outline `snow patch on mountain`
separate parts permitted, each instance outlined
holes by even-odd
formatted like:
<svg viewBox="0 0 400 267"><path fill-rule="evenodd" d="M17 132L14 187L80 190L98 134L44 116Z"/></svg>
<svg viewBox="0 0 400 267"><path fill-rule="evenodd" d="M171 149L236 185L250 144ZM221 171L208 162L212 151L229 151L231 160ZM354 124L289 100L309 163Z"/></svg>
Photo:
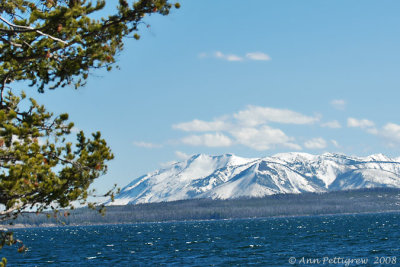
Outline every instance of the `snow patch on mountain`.
<svg viewBox="0 0 400 267"><path fill-rule="evenodd" d="M322 192L328 191L376 187L393 187L400 188L400 158L390 158L382 154L377 154L364 157L347 156L342 154L325 153L321 155L313 155L305 153L296 153L281 153L270 157L260 158L243 158L230 154L211 156L203 154L195 155L184 161L173 164L169 167L152 172L135 179L125 187L121 191L109 205L121 205L141 203L158 202L197 198L228 199L242 197L261 197L267 195L282 193Z"/></svg>

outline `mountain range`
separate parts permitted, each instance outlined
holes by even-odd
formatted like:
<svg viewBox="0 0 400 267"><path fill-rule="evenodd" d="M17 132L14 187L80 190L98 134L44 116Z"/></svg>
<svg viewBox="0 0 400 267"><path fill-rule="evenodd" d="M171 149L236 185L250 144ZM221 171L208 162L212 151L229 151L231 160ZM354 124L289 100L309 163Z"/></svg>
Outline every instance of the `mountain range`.
<svg viewBox="0 0 400 267"><path fill-rule="evenodd" d="M226 154L218 156L213 156L202 154L195 155L184 161L173 164L168 167L147 174L137 178L127 185L121 191L109 205L121 205L143 203L160 202L199 198L230 199L244 197L260 197L268 195L285 193L322 192L377 187L387 187L400 188L400 158L390 158L382 154L377 154L364 157L347 156L342 154L325 153L321 155L313 155L305 153L281 153L270 157L260 158L244 158L231 154Z"/></svg>

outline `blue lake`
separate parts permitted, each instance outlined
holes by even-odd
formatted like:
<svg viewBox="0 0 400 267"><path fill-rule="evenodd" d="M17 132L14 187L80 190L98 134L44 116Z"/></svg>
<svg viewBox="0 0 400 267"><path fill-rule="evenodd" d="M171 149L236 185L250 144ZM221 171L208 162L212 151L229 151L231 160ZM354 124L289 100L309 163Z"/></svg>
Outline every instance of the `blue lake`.
<svg viewBox="0 0 400 267"><path fill-rule="evenodd" d="M386 213L381 214L347 215L234 220L158 223L122 225L90 226L18 229L14 231L16 237L22 240L29 249L26 253L18 254L15 247L2 249L1 255L8 258L9 266L161 266L241 266L245 265L268 266L292 266L289 261L294 262L297 266L328 265L329 260L336 266L348 266L399 265L400 259L400 213ZM365 260L357 264L356 260Z"/></svg>

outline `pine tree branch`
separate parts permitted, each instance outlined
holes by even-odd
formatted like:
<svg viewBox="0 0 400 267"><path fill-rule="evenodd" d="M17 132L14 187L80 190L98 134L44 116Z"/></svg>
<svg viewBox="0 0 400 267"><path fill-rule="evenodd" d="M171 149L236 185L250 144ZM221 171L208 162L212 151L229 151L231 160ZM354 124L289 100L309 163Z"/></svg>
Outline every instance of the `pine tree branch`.
<svg viewBox="0 0 400 267"><path fill-rule="evenodd" d="M22 47L22 45L11 41L6 39L2 37L0 37L0 40L10 44L11 45L18 47Z"/></svg>
<svg viewBox="0 0 400 267"><path fill-rule="evenodd" d="M3 221L9 218L10 216L11 218L12 213L13 213L20 210L21 208L21 206L19 205L17 205L13 207L3 211L0 211L0 221Z"/></svg>
<svg viewBox="0 0 400 267"><path fill-rule="evenodd" d="M61 42L62 43L66 45L69 43L65 41L56 37L52 36L41 31L32 27L28 26L17 25L10 22L5 19L1 16L0 15L0 20L4 22L12 28L12 30L8 30L0 28L0 32L1 31L8 33L28 32L34 32L38 33L38 34L49 38L55 41ZM19 31L18 29L19 27Z"/></svg>

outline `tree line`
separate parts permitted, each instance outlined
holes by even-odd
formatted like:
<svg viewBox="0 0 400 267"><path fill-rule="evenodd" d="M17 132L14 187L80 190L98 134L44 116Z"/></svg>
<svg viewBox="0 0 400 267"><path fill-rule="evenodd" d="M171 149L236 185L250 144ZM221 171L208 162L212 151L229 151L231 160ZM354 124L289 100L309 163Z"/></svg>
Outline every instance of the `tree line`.
<svg viewBox="0 0 400 267"><path fill-rule="evenodd" d="M333 214L379 212L400 211L400 189L386 188L375 188L373 189L364 189L323 193L281 194L257 198L243 198L226 200L198 199L184 200L169 202L153 203L119 206L108 206L106 214L102 216L88 208L81 208L73 210L61 210L56 217L53 212L36 214L32 212L23 213L15 220L10 222L27 226L44 226L49 224L60 225L123 224L149 222L182 221L189 220L203 220L270 217L279 216L305 216Z"/></svg>

